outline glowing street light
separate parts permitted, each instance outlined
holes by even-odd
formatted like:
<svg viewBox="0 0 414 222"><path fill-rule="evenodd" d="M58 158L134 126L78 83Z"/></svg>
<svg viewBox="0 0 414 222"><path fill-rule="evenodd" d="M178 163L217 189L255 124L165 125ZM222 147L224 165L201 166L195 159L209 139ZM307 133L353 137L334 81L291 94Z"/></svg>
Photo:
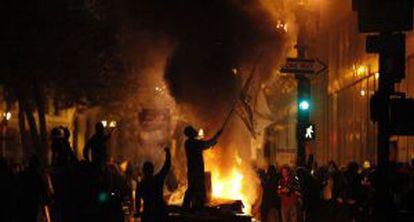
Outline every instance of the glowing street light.
<svg viewBox="0 0 414 222"><path fill-rule="evenodd" d="M110 120L109 127L112 128L116 127L117 123L116 121L112 120L111 122Z"/></svg>
<svg viewBox="0 0 414 222"><path fill-rule="evenodd" d="M358 77L362 77L367 75L368 73L368 67L363 65L361 65L356 69L356 73Z"/></svg>
<svg viewBox="0 0 414 222"><path fill-rule="evenodd" d="M4 115L3 116L7 121L11 119L12 115L11 112L6 112L2 114Z"/></svg>
<svg viewBox="0 0 414 222"><path fill-rule="evenodd" d="M361 96L365 96L366 95L366 91L362 89L361 91L360 89L360 94Z"/></svg>
<svg viewBox="0 0 414 222"><path fill-rule="evenodd" d="M107 121L109 120L101 120L102 125L106 128L115 128L117 125L117 121L113 120Z"/></svg>

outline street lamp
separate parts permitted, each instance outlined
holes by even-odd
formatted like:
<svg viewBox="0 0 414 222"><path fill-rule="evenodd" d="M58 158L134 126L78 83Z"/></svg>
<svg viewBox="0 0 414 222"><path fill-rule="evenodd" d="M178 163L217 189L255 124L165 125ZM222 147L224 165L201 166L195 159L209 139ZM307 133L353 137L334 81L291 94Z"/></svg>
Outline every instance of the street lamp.
<svg viewBox="0 0 414 222"><path fill-rule="evenodd" d="M3 116L7 121L10 120L12 116L11 112L5 112L7 113L3 113Z"/></svg>
<svg viewBox="0 0 414 222"><path fill-rule="evenodd" d="M367 75L368 73L368 67L364 65L360 65L355 71L358 77L363 77Z"/></svg>
<svg viewBox="0 0 414 222"><path fill-rule="evenodd" d="M365 96L366 94L366 92L363 88L361 91L360 89L360 94L361 96Z"/></svg>
<svg viewBox="0 0 414 222"><path fill-rule="evenodd" d="M117 121L113 120L107 121L109 120L101 120L102 125L106 128L115 128L117 125Z"/></svg>
<svg viewBox="0 0 414 222"><path fill-rule="evenodd" d="M116 127L117 123L115 120L113 120L109 122L109 127L112 128Z"/></svg>

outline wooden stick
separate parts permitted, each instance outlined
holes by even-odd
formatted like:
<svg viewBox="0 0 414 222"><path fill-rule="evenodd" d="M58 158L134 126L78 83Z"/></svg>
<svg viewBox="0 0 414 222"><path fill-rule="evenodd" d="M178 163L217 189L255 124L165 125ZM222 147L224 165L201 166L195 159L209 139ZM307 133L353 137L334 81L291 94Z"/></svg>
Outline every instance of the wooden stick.
<svg viewBox="0 0 414 222"><path fill-rule="evenodd" d="M252 69L250 72L250 74L240 93L238 94L241 95L247 88L248 87L249 87L251 80L252 82L253 75L254 75L256 71L257 65L261 59L262 55L263 55L263 51L261 51L258 56L256 60L253 65ZM221 128L223 130L226 126L235 109L235 107L239 99L240 99L239 96L238 96L234 102L231 109L224 122Z"/></svg>
<svg viewBox="0 0 414 222"><path fill-rule="evenodd" d="M235 103L232 107L232 108L226 118L221 128L222 131L224 128L225 128L233 113L235 108Z"/></svg>
<svg viewBox="0 0 414 222"><path fill-rule="evenodd" d="M48 205L45 205L44 208L45 215L46 219L46 222L51 222L50 212L49 209Z"/></svg>

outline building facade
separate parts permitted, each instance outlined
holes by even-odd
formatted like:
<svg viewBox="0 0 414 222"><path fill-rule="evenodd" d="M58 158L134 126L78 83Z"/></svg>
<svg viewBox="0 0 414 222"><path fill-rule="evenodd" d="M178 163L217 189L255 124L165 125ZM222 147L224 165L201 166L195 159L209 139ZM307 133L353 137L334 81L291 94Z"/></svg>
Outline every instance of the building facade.
<svg viewBox="0 0 414 222"><path fill-rule="evenodd" d="M311 143L313 153L318 163L326 163L331 160L343 165L352 160L360 162L367 160L376 162L377 138L377 126L370 118L370 98L378 87L378 55L365 53L365 46L366 34L359 33L357 15L352 9L352 1L334 0L323 0L311 5L308 12L307 34L305 38L306 46L306 53L308 58L317 58L329 67L326 71L317 75L311 76L312 94L311 121L316 124L317 139ZM286 152L276 152L295 145L295 143L286 146L284 138L295 138L296 133L289 125L295 124L296 114L284 114L276 124L279 131L273 133L272 138L279 140L275 146L276 153L270 155L269 162L275 163L280 156L286 155ZM414 34L410 32L407 34L406 65L406 77L396 87L397 91L406 93L407 97L414 97ZM391 138L391 159L404 162L414 158L414 137L400 136ZM289 110L297 112L291 102L285 104L281 110Z"/></svg>
<svg viewBox="0 0 414 222"><path fill-rule="evenodd" d="M367 160L376 162L377 138L377 126L370 118L370 98L374 93L378 86L379 75L378 70L378 55L365 53L365 46L366 34L359 33L357 15L352 9L352 1L335 1L323 1L319 9L319 26L317 30L313 30L312 37L309 42L309 56L320 59L328 65L328 71L312 79L312 94L315 106L312 112L312 119L319 127L319 137L313 145L317 159L323 163L333 159L342 165L352 160L360 162ZM414 37L413 33L407 33L406 68L406 78L396 86L397 91L406 93L408 97L414 97L414 62L413 58L414 48ZM398 161L408 161L414 157L413 137L392 137L391 159Z"/></svg>

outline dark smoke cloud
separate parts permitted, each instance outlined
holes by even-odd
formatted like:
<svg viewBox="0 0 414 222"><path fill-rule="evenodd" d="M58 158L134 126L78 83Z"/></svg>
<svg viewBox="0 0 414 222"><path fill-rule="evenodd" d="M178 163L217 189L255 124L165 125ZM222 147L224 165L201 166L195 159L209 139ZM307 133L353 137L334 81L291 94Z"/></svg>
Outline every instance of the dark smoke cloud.
<svg viewBox="0 0 414 222"><path fill-rule="evenodd" d="M228 0L124 0L119 11L119 17L129 36L135 36L135 39L131 37L125 45L146 43L145 51L136 50L130 53L143 57L151 53L151 41L156 48L159 40L164 38L173 43L174 47L169 54L164 77L177 104L186 107L182 112L189 116L197 116L200 125L211 125L212 119L217 121L214 127L218 127L239 91L241 84L241 77L233 74L231 69L238 68L246 77L259 54L263 54L258 70L264 79L269 75L277 63L283 50L284 38L283 34L277 32L269 12L256 0L243 0L239 1Z"/></svg>

